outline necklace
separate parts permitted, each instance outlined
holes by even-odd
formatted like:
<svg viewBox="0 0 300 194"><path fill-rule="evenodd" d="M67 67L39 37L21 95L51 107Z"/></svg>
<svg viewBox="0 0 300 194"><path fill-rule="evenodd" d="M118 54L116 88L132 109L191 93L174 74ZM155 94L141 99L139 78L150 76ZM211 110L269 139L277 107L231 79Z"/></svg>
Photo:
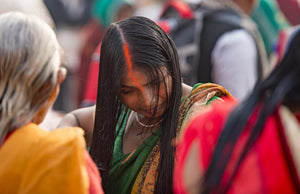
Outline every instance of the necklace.
<svg viewBox="0 0 300 194"><path fill-rule="evenodd" d="M144 127L149 128L151 128L159 125L162 121L163 120L160 120L157 122L153 124L148 124L150 125L142 123L139 119L138 116L138 114L136 114L136 119L138 123L139 124Z"/></svg>

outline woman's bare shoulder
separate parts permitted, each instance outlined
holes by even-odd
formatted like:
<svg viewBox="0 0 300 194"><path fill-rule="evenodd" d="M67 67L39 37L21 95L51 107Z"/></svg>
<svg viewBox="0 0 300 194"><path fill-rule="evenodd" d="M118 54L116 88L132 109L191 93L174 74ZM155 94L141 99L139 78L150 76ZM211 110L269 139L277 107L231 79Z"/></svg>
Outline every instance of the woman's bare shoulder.
<svg viewBox="0 0 300 194"><path fill-rule="evenodd" d="M95 115L95 104L94 106L77 109L72 111L65 115L59 124L58 127L66 127L77 126L82 128L85 129L93 128L94 121Z"/></svg>

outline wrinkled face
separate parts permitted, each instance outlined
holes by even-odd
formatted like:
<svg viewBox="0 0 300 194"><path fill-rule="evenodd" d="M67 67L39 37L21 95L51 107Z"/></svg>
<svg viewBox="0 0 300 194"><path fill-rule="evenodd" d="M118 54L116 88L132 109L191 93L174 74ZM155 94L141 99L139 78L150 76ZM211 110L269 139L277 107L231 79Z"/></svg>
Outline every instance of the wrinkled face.
<svg viewBox="0 0 300 194"><path fill-rule="evenodd" d="M120 94L120 99L122 103L132 110L140 114L141 114L147 118L153 118L151 117L157 118L162 116L167 107L167 96L170 97L172 86L172 79L165 69L162 70L162 74L158 77L160 78L154 80L148 79L147 75L143 72L135 69L132 69L130 72L125 74L122 78L122 86ZM155 82L160 84L159 90L152 86Z"/></svg>

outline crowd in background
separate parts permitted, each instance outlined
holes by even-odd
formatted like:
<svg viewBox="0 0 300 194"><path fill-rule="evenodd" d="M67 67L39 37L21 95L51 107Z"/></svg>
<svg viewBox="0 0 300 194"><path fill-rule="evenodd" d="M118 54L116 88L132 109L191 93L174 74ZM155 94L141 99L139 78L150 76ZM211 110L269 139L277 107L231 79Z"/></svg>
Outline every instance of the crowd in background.
<svg viewBox="0 0 300 194"><path fill-rule="evenodd" d="M71 0L0 0L0 22L3 27L0 32L6 39L1 40L1 66L2 84L0 88L0 123L2 127L0 137L1 155L13 150L4 161L15 161L17 166L30 166L33 160L28 159L24 164L15 159L17 154L45 157L57 164L57 170L62 171L71 166L66 176L51 182L61 184L65 180L70 180L68 189L73 190L72 181L68 176L78 171L79 179L78 189L88 190L92 193L123 193L141 193L156 192L171 193L228 192L233 193L257 191L271 193L274 188L300 192L298 144L299 130L299 84L300 0ZM51 162L38 161L44 168L31 168L37 178L34 186L24 189L46 189L47 186L38 186L43 169L51 170ZM4 178L16 171L13 164L9 168L0 170ZM24 94L26 100L11 105L17 93ZM28 146L14 148L10 140L14 138ZM34 137L45 143L35 149L30 148L31 142L36 143ZM86 134L80 129L60 131L54 128L80 126ZM25 71L18 66L18 58L28 62ZM33 17L15 13L3 14L12 11L35 15L49 25ZM62 146L65 154L58 156L59 151L50 150L52 143L57 150ZM19 25L28 33L28 37L17 31ZM273 175L272 168L282 172L282 176ZM11 57L8 46L16 46L11 52L18 57ZM28 52L48 48L49 52ZM44 179L55 180L54 173ZM72 145L79 157L73 156ZM275 163L269 161L274 157L279 158ZM38 36L29 44L26 40ZM27 89L19 90L15 83ZM265 145L274 145L272 151ZM69 161L78 161L73 166ZM22 131L27 138L22 138ZM9 189L16 189L7 184ZM22 47L25 52L18 51ZM40 37L44 32L45 38ZM244 178L250 176L249 181ZM80 170L80 165L85 171Z"/></svg>
<svg viewBox="0 0 300 194"><path fill-rule="evenodd" d="M99 56L95 51L98 45L98 54L100 49L99 44L108 25L112 22L135 15L145 16L158 22L169 0L141 0L137 1L131 0L77 0L73 1L61 0L31 0L26 2L15 0L0 0L0 13L14 10L37 15L47 22L56 32L64 53L63 65L68 68L68 75L62 86L60 95L53 107L54 112L50 111L51 115L58 119L65 113L77 108L94 104L97 87L97 82L98 60ZM256 24L262 38L269 62L273 65L277 63L283 53L286 37L290 29L294 26L300 23L297 14L299 15L299 5L297 0L288 0L284 1L278 0L259 0L250 15L253 20ZM185 2L191 4L199 3L201 0L194 1L186 0ZM53 128L52 122L48 122L49 129Z"/></svg>

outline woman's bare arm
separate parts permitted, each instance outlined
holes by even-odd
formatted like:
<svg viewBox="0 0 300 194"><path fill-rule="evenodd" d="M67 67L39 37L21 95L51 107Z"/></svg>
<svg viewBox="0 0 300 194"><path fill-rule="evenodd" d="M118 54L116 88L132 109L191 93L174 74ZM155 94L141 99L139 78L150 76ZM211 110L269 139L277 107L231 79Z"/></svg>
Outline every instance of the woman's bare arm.
<svg viewBox="0 0 300 194"><path fill-rule="evenodd" d="M95 114L95 106L90 106L92 107L82 108L78 109L71 112L65 115L58 125L58 128L67 127L75 127L73 126L81 127L85 132L85 137L87 145L88 146L90 145L92 138L94 124Z"/></svg>

